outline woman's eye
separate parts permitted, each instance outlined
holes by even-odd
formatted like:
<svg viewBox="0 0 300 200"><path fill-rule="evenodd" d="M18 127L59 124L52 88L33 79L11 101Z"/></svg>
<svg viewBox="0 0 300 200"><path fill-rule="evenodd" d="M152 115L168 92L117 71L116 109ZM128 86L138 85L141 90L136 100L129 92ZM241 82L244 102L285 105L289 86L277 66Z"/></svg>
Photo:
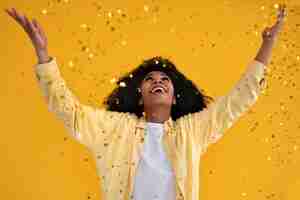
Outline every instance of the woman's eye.
<svg viewBox="0 0 300 200"><path fill-rule="evenodd" d="M154 78L150 77L146 77L145 79L146 81L151 79L152 80Z"/></svg>
<svg viewBox="0 0 300 200"><path fill-rule="evenodd" d="M167 77L163 77L162 80L167 80L168 82L169 78Z"/></svg>

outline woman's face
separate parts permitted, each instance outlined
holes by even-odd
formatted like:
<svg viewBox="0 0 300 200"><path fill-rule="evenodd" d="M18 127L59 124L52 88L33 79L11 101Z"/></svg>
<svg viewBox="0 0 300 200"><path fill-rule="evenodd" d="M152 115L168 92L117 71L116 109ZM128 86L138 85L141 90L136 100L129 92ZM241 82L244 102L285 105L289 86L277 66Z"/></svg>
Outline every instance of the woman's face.
<svg viewBox="0 0 300 200"><path fill-rule="evenodd" d="M175 103L174 93L174 89L173 84L171 80L164 72L158 71L153 71L149 73L148 73L143 80L140 86L142 96L142 100L143 104L147 106L164 105L169 106L171 107L173 103Z"/></svg>

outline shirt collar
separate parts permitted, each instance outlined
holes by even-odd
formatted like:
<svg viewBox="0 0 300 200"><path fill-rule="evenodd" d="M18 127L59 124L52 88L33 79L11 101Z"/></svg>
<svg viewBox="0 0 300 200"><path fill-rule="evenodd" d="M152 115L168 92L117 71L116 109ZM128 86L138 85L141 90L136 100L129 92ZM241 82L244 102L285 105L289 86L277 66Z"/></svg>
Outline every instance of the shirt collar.
<svg viewBox="0 0 300 200"><path fill-rule="evenodd" d="M136 125L137 128L145 129L146 128L146 124L147 122L145 118L145 116L141 116L143 117L140 117L138 123ZM171 117L168 117L170 118L163 123L163 124L165 128L169 128L173 126L173 121Z"/></svg>

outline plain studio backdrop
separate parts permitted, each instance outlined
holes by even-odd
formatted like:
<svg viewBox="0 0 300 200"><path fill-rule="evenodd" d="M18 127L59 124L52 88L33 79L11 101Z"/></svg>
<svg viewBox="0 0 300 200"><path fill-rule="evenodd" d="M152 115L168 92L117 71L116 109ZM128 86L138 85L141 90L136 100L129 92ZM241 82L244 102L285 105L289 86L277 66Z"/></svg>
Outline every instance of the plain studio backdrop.
<svg viewBox="0 0 300 200"><path fill-rule="evenodd" d="M69 137L61 121L48 111L35 77L33 67L38 62L32 45L24 30L2 9L14 7L31 18L35 17L42 25L47 34L49 46L49 55L57 58L60 70L69 87L82 103L100 107L104 98L113 88L117 77L141 63L143 59L161 55L171 59L178 68L211 96L215 97L226 94L240 78L250 60L254 58L262 41L261 34L264 27L275 23L277 3L285 2L287 6L287 20L273 51L272 61L267 79L268 88L253 107L230 129L220 141L210 147L207 153L203 155L201 165L201 199L229 199L233 200L250 199L295 200L300 198L300 158L300 93L300 2L296 0L283 1L265 0L190 1L168 0L129 0L125 1L109 0L98 1L94 0L0 0L0 9L1 34L0 41L2 48L0 56L1 61L0 98L1 112L0 116L1 124L0 154L1 160L0 177L0 195L2 199L13 200L32 200L99 199L101 191L93 157L86 148Z"/></svg>

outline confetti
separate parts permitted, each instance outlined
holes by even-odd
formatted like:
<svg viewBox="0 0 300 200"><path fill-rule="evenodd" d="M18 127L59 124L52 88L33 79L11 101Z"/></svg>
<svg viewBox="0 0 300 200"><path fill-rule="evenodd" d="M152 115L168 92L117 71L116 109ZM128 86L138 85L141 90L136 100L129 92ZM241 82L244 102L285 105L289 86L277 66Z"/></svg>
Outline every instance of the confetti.
<svg viewBox="0 0 300 200"><path fill-rule="evenodd" d="M110 83L115 83L116 82L116 78L112 78L110 81Z"/></svg>
<svg viewBox="0 0 300 200"><path fill-rule="evenodd" d="M82 24L81 23L80 28L86 29L87 28L87 24Z"/></svg>
<svg viewBox="0 0 300 200"><path fill-rule="evenodd" d="M296 151L298 148L298 146L296 145L292 148Z"/></svg>
<svg viewBox="0 0 300 200"><path fill-rule="evenodd" d="M88 58L90 59L94 57L94 54L93 53L89 53Z"/></svg>
<svg viewBox="0 0 300 200"><path fill-rule="evenodd" d="M272 6L276 9L280 8L279 7L279 4L275 4Z"/></svg>
<svg viewBox="0 0 300 200"><path fill-rule="evenodd" d="M44 9L40 12L45 15L49 12L45 9Z"/></svg>
<svg viewBox="0 0 300 200"><path fill-rule="evenodd" d="M72 60L68 62L69 67L73 67L74 65L73 61Z"/></svg>
<svg viewBox="0 0 300 200"><path fill-rule="evenodd" d="M119 8L117 11L118 14L121 14L122 12L121 8L120 10Z"/></svg>
<svg viewBox="0 0 300 200"><path fill-rule="evenodd" d="M121 40L121 45L124 46L128 45L127 44L127 43L124 39L122 42Z"/></svg>
<svg viewBox="0 0 300 200"><path fill-rule="evenodd" d="M149 11L149 7L146 5L144 5L144 11L147 12Z"/></svg>

